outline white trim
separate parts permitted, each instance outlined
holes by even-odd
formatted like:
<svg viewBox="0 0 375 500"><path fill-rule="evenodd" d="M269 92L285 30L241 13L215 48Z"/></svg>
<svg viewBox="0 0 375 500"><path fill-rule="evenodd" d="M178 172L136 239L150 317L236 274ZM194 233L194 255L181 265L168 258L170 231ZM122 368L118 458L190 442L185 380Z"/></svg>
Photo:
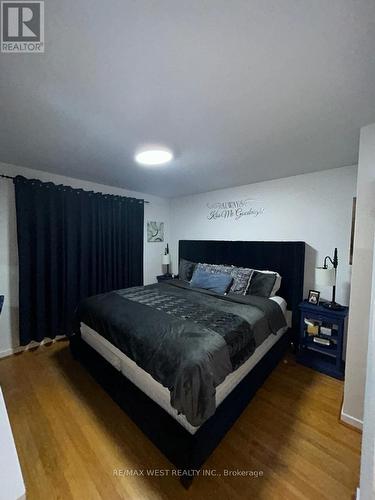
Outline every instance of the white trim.
<svg viewBox="0 0 375 500"><path fill-rule="evenodd" d="M347 414L342 411L341 412L341 417L340 417L343 422L359 429L362 430L363 425L363 421L356 418Z"/></svg>
<svg viewBox="0 0 375 500"><path fill-rule="evenodd" d="M20 347L5 349L7 350L0 351L0 359L17 353L25 349L24 348L23 346L22 346L18 346Z"/></svg>
<svg viewBox="0 0 375 500"><path fill-rule="evenodd" d="M368 344L367 356L366 383L364 401L363 433L362 440L361 458L360 481L361 496L365 499L375 499L375 404L375 369L373 361L375 356L375 251L373 257L372 285L370 309ZM375 147L373 151L375 156Z"/></svg>
<svg viewBox="0 0 375 500"><path fill-rule="evenodd" d="M15 444L7 410L1 389L0 387L0 436L1 440L0 463L0 471L1 497L2 499L21 500L25 500L26 498L25 486Z"/></svg>
<svg viewBox="0 0 375 500"><path fill-rule="evenodd" d="M1 351L0 352L0 359L6 357L16 354L23 351L27 351L34 348L41 346L47 343L53 343L57 341L66 337L65 335L58 335L60 336L56 336L54 339L46 338L44 339L40 342L33 341L27 345L25 346L19 346Z"/></svg>
<svg viewBox="0 0 375 500"><path fill-rule="evenodd" d="M356 500L360 500L360 488L357 488L356 493Z"/></svg>

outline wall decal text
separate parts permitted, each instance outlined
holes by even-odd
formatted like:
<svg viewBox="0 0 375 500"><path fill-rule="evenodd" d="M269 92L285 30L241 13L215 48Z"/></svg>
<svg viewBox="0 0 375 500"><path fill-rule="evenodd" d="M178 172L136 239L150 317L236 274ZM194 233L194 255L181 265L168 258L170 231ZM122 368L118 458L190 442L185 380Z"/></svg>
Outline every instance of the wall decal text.
<svg viewBox="0 0 375 500"><path fill-rule="evenodd" d="M257 206L258 202L256 200L249 198L246 199L243 199L231 201L217 202L212 204L208 203L207 204L209 211L207 216L208 220L227 219L231 219L238 220L244 217L249 216L257 217L264 214L265 208Z"/></svg>

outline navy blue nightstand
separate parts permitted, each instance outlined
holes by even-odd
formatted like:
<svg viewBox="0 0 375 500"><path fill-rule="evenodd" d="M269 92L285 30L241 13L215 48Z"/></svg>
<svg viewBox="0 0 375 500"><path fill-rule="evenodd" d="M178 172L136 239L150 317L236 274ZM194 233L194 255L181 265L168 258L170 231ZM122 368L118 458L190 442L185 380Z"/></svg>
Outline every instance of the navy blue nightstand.
<svg viewBox="0 0 375 500"><path fill-rule="evenodd" d="M345 367L343 359L344 336L347 324L347 319L349 310L347 306L342 310L330 310L320 305L316 306L305 301L298 305L301 313L299 340L299 344L297 356L297 361L316 370L342 380L344 379ZM324 345L315 341L321 339L330 345Z"/></svg>
<svg viewBox="0 0 375 500"><path fill-rule="evenodd" d="M160 275L156 277L158 282L158 283L168 280L174 279L172 275L170 274L162 274L164 275Z"/></svg>

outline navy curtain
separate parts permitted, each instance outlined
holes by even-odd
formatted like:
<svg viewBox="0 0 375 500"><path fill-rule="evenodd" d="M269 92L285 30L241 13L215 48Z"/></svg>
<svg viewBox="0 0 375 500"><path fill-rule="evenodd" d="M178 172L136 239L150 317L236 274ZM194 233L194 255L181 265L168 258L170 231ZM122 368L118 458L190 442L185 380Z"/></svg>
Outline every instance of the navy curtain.
<svg viewBox="0 0 375 500"><path fill-rule="evenodd" d="M136 199L91 192L64 186L26 179L18 175L14 180L16 199L17 229L19 260L19 299L20 345L27 345L31 340L40 341L46 337L52 338L62 334L71 335L74 331L74 313L81 299L91 295L143 284L143 257L144 201Z"/></svg>

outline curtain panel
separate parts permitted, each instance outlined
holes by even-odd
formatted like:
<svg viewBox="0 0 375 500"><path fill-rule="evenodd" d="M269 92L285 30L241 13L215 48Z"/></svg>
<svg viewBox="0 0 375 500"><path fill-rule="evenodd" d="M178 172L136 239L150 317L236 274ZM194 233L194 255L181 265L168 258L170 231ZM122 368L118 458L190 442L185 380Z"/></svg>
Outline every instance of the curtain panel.
<svg viewBox="0 0 375 500"><path fill-rule="evenodd" d="M80 301L86 297L114 290L143 284L144 200L90 192L61 185L26 179L18 175L14 180L16 199L17 229L19 260L19 315L20 345L27 345L31 340L40 341L46 337L53 338L58 335L71 335L75 328L75 311Z"/></svg>

